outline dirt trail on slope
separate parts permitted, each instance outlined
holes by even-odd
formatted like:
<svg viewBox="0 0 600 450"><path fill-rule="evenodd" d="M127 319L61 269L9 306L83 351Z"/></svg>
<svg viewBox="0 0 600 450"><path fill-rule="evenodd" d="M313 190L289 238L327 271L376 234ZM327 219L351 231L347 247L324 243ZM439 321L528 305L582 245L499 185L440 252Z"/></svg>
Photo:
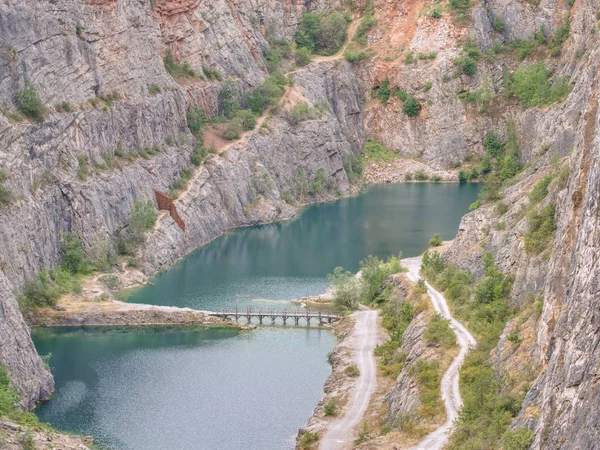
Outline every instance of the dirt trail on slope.
<svg viewBox="0 0 600 450"><path fill-rule="evenodd" d="M429 283L425 282L430 297L436 312L446 319L450 319L450 326L456 335L461 350L443 376L441 383L441 394L444 401L447 417L446 422L440 427L423 438L417 445L413 446L408 450L439 450L448 442L448 433L454 421L458 416L458 412L462 406L462 401L459 388L459 369L464 360L469 349L476 345L475 339L463 325L452 317L446 300L442 294L432 287ZM409 269L407 275L410 280L417 282L420 278L419 274L422 257L403 259L402 264Z"/></svg>
<svg viewBox="0 0 600 450"><path fill-rule="evenodd" d="M360 371L352 396L343 416L331 424L322 439L320 446L321 450L339 450L351 448L353 443L353 432L362 419L368 407L372 395L376 387L376 365L373 352L378 340L377 331L377 324L378 312L373 310L362 310L357 313L353 339L354 359Z"/></svg>

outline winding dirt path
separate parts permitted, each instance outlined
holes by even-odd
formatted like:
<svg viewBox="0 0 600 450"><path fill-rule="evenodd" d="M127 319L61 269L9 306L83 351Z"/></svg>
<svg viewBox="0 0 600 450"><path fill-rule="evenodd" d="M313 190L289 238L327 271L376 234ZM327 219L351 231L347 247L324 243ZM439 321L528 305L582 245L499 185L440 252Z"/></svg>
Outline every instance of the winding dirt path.
<svg viewBox="0 0 600 450"><path fill-rule="evenodd" d="M423 438L417 445L413 446L408 450L440 450L448 440L448 433L454 421L458 416L458 412L463 405L459 388L459 369L464 360L469 349L477 344L475 339L463 325L452 317L447 303L443 295L426 282L425 283L430 297L437 313L446 319L450 319L450 326L456 335L460 349L459 353L453 361L443 376L441 383L441 394L445 405L447 420L443 425ZM421 257L402 259L402 264L409 269L407 277L416 283L420 278Z"/></svg>
<svg viewBox="0 0 600 450"><path fill-rule="evenodd" d="M373 351L377 343L377 325L378 311L362 309L356 313L356 321L353 339L354 359L360 371L349 405L342 417L331 423L321 441L320 450L339 450L351 448L353 443L353 432L362 419L368 407L372 395L376 387L376 366Z"/></svg>

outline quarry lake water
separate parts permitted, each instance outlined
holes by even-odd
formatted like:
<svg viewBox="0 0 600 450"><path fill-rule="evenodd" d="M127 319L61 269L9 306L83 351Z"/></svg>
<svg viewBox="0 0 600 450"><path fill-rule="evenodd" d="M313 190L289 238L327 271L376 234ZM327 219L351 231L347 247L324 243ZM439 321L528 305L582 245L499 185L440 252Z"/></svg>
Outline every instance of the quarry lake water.
<svg viewBox="0 0 600 450"><path fill-rule="evenodd" d="M162 327L75 329L35 329L32 334L39 354L53 353L50 362L57 383L54 397L36 410L39 417L59 429L91 436L105 448L122 450L235 449L265 450L292 449L298 428L306 422L321 396L323 385L330 371L327 355L335 345L335 336L323 329L265 326L246 333L224 328ZM372 186L362 195L306 208L297 218L279 223L233 230L187 256L171 269L154 277L153 284L128 294L128 301L214 310L251 307L255 309L293 309L289 300L320 293L327 288L326 275L338 265L355 272L360 260L371 254L384 258L402 251L405 257L416 256L425 250L430 236L438 231L445 240L455 236L461 218L477 196L477 185L419 183Z"/></svg>

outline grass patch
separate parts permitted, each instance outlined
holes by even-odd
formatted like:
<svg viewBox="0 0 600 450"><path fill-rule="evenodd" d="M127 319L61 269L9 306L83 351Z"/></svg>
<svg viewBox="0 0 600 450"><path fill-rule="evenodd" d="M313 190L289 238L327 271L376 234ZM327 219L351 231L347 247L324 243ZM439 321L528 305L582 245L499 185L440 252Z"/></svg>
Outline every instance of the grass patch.
<svg viewBox="0 0 600 450"><path fill-rule="evenodd" d="M552 238L555 227L554 214L555 216L555 206L551 203L539 212L533 210L529 218L529 230L526 232L524 237L525 249L528 255L536 255L548 248Z"/></svg>
<svg viewBox="0 0 600 450"><path fill-rule="evenodd" d="M370 137L366 139L363 151L362 158L370 163L373 162L379 164L386 164L398 158L398 154L394 153L382 144L374 139Z"/></svg>

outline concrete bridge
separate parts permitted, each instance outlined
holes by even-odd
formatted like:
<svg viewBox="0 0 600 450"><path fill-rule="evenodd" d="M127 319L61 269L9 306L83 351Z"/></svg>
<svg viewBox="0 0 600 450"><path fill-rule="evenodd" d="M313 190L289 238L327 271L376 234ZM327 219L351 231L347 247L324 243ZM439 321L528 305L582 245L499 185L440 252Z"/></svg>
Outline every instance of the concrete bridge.
<svg viewBox="0 0 600 450"><path fill-rule="evenodd" d="M306 325L310 325L312 320L316 320L318 324L331 323L340 319L339 315L328 313L323 313L321 310L316 312L307 310L305 311L274 311L266 312L260 311L256 312L249 309L245 312L241 312L236 309L235 311L211 312L210 316L233 319L237 322L241 318L245 318L249 324L254 318L258 319L258 324L263 324L263 320L271 320L271 324L275 324L277 319L282 319L283 325L287 325L288 318L293 320L295 325L299 325L302 318Z"/></svg>

